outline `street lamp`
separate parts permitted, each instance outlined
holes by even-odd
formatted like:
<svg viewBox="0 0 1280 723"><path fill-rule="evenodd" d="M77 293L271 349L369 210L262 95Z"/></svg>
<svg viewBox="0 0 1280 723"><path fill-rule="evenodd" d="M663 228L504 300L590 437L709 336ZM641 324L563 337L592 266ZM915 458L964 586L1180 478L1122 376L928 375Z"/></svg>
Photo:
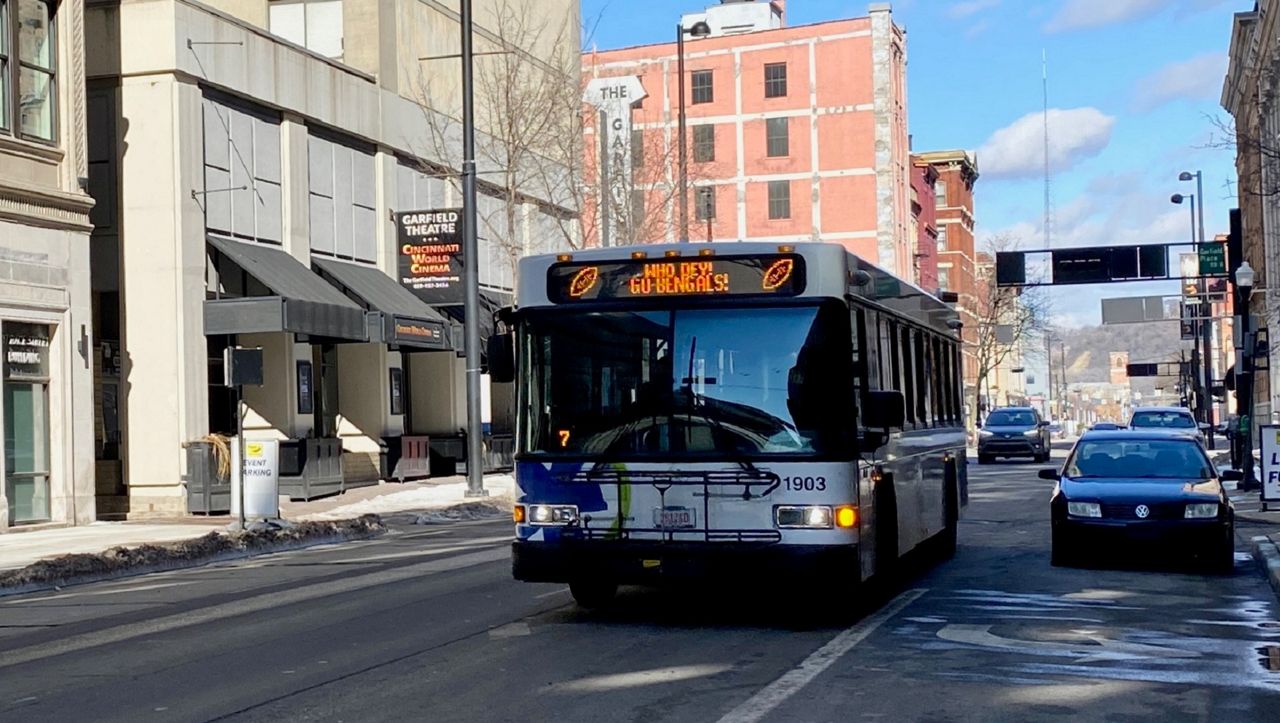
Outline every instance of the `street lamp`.
<svg viewBox="0 0 1280 723"><path fill-rule="evenodd" d="M1250 332L1250 298L1255 280L1255 272L1246 260L1234 271L1239 303L1239 315L1241 322L1241 348L1239 356L1240 374L1237 382L1237 416L1243 443L1242 465L1243 477L1240 483L1240 489L1246 490L1254 489L1255 483L1252 456L1252 426L1251 422L1253 403L1252 397L1254 376L1253 367L1254 340Z"/></svg>
<svg viewBox="0 0 1280 723"><path fill-rule="evenodd" d="M1207 297L1207 290L1203 279L1197 278L1196 291L1200 299L1197 327L1203 348L1201 369L1199 373L1202 377L1201 391L1196 400L1200 420L1208 424L1206 435L1207 446L1212 451L1215 447L1213 424L1213 409L1210 397L1213 380L1211 341L1212 312ZM1190 198L1191 230L1191 239L1198 255L1200 247L1203 242L1203 197L1200 193L1199 173L1182 172L1178 180L1188 181L1193 178L1197 179L1197 194L1173 194L1170 199L1173 204L1181 204L1185 198ZM1200 236L1197 235L1197 216L1196 201L1198 197L1200 201Z"/></svg>
<svg viewBox="0 0 1280 723"><path fill-rule="evenodd" d="M692 37L705 37L711 34L710 25L704 21L698 21L689 28L685 28L682 21L676 25L677 43L678 103L678 174L680 241L688 242L688 179L686 137L684 39L686 34Z"/></svg>

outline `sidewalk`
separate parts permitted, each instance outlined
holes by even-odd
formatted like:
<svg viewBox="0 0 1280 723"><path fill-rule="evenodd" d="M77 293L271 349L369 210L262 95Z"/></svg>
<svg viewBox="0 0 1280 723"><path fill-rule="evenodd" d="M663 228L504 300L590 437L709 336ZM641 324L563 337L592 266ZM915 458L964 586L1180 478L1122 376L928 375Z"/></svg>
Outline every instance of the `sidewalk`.
<svg viewBox="0 0 1280 723"><path fill-rule="evenodd" d="M99 522L84 526L0 534L0 571L18 569L42 559L76 553L100 553L115 547L172 542L197 538L209 533L225 531L232 520L230 516L190 516L169 520L137 522ZM448 509L465 502L466 481L464 477L456 476L405 483L388 483L356 489L327 498L304 502L294 502L281 498L281 517L289 521L352 519L366 514L399 517L398 522L413 523L423 514ZM510 475L489 475L484 479L490 502L480 512L495 511L510 503L514 481Z"/></svg>

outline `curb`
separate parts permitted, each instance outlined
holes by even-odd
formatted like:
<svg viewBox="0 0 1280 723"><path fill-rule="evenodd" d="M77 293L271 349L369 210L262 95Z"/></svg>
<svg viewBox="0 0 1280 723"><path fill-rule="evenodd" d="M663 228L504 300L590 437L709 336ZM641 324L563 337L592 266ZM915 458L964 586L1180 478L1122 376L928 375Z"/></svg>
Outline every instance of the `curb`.
<svg viewBox="0 0 1280 723"><path fill-rule="evenodd" d="M387 529L377 515L365 515L358 518L334 521L311 528L302 528L300 533L288 534L288 530L272 533L284 539L260 540L261 533L251 537L241 533L210 532L203 536L169 543L114 547L101 553L65 555L38 561L22 568L0 572L0 598L28 593L60 589L66 586L134 577L153 573L196 568L219 562L238 560L319 546L373 538L382 535ZM231 549L185 557L180 555L202 542L233 545ZM116 557L149 553L162 559L140 564L127 563L113 567ZM96 569L65 571L66 566L82 566Z"/></svg>
<svg viewBox="0 0 1280 723"><path fill-rule="evenodd" d="M1251 541L1251 547L1253 556L1260 564L1274 592L1280 597L1280 550L1272 539L1266 536L1254 536Z"/></svg>

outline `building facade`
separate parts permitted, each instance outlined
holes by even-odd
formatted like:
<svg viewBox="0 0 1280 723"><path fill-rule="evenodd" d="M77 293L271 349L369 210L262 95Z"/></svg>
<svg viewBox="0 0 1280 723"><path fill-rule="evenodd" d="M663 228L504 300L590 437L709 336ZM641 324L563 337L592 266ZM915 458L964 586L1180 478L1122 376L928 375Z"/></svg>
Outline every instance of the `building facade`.
<svg viewBox="0 0 1280 723"><path fill-rule="evenodd" d="M282 493L308 498L397 475L396 457L461 456L465 406L458 300L431 303L402 285L411 264L439 265L443 245L409 245L393 220L397 212L439 211L427 220L450 224L448 209L458 209L459 103L458 16L449 4L433 0L288 2L284 0L125 0L89 6L88 77L90 185L102 211L94 232L93 303L98 333L96 367L99 504L103 515L141 517L179 514L219 503L196 499L213 436L232 434L242 413L247 437L279 440ZM487 305L498 305L512 288L515 256L562 247L558 222L575 211L529 184L503 186L486 180L478 203L480 252L476 262ZM576 78L578 7L568 0L477 1L475 43L504 46L529 67L541 68L565 49L548 44L553 35L571 46ZM223 385L227 347L262 348L264 384L236 390ZM514 10L569 31L516 44L504 32ZM490 389L492 432L509 428L510 387ZM500 157L494 138L481 132L477 141L485 158ZM499 111L477 99L477 117L491 121ZM479 165L483 180L505 176L487 160Z"/></svg>
<svg viewBox="0 0 1280 723"><path fill-rule="evenodd" d="M1251 10L1234 14L1229 53L1229 64L1221 99L1222 106L1232 115L1235 132L1238 199L1241 219L1242 256L1256 272L1255 291L1249 303L1253 327L1275 329L1280 321L1280 297L1271 278L1280 268L1280 169L1276 160L1277 138L1280 134L1280 105L1277 91L1280 84L1280 50L1276 15L1280 5L1274 0L1257 0ZM1272 366L1271 371L1256 372L1253 386L1253 419L1260 423L1276 423L1280 409L1280 367Z"/></svg>
<svg viewBox="0 0 1280 723"><path fill-rule="evenodd" d="M965 399L975 399L978 369L975 350L978 339L978 311L984 302L986 289L979 277L975 239L974 188L979 175L976 155L964 150L949 150L914 154L912 164L932 168L938 177L934 184L937 231L936 237L938 288L957 293L958 299L956 307L963 325L962 330L963 368L965 384ZM970 419L976 410L970 410Z"/></svg>
<svg viewBox="0 0 1280 723"><path fill-rule="evenodd" d="M678 119L680 106L677 45L669 43L587 53L583 58L583 73L588 83L603 78L636 78L643 97L624 110L631 137L626 145L605 139L604 148L616 147L630 160L601 167L601 121L595 106L588 106L584 123L587 179L604 177L600 186L618 185L607 169L624 168L626 192L614 194L634 223L626 241L645 242L687 239L718 241L837 242L866 259L913 281L916 239L909 231L911 218L906 83L906 39L885 3L872 4L868 16L788 28L782 1L726 0L682 18L682 27L703 35L686 37L684 47L688 169L688 230L679 228ZM583 205L597 205L598 196Z"/></svg>
<svg viewBox="0 0 1280 723"><path fill-rule="evenodd" d="M92 323L90 307L90 197L84 191L89 171L86 152L83 36L85 19L83 3L36 0L0 0L0 344L3 348L0 420L0 476L0 532L19 527L88 523L94 519L94 473L92 443L93 382L90 370Z"/></svg>
<svg viewBox="0 0 1280 723"><path fill-rule="evenodd" d="M912 217L910 233L916 240L916 250L914 258L917 282L920 287L931 292L940 290L938 270L938 235L936 185L939 177L937 169L913 156L911 172L911 205Z"/></svg>

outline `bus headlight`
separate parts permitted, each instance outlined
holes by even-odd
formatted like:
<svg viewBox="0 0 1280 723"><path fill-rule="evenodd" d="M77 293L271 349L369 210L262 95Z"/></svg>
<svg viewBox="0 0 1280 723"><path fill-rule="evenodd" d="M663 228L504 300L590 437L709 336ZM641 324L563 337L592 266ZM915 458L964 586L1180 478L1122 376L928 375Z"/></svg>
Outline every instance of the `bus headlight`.
<svg viewBox="0 0 1280 723"><path fill-rule="evenodd" d="M577 523L579 518L577 505L540 505L529 505L527 515L530 524L538 526L563 526Z"/></svg>
<svg viewBox="0 0 1280 723"><path fill-rule="evenodd" d="M786 505L775 507L775 522L777 527L781 529L830 529L833 525L833 512L831 506L821 505Z"/></svg>

